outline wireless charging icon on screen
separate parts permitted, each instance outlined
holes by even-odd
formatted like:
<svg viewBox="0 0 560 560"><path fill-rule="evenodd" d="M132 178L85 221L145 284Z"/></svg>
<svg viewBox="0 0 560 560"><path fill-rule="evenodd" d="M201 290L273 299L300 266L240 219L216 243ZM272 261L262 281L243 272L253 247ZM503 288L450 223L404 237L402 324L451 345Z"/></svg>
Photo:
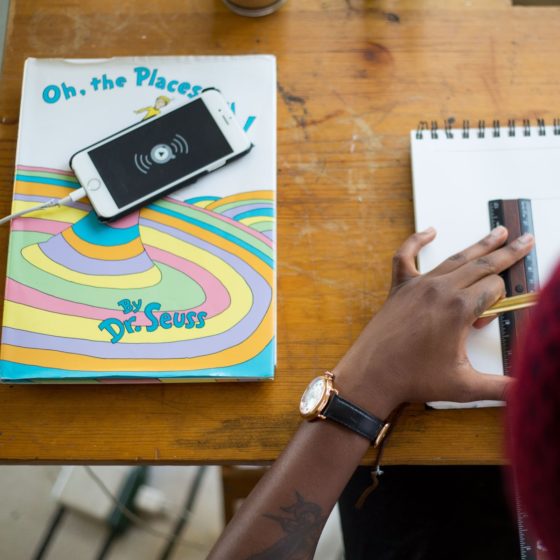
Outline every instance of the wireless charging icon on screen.
<svg viewBox="0 0 560 560"><path fill-rule="evenodd" d="M134 153L134 162L137 169L144 174L148 173L153 164L164 164L180 155L187 155L189 151L188 144L184 137L176 133L169 144L161 143L154 146L150 151L149 155Z"/></svg>

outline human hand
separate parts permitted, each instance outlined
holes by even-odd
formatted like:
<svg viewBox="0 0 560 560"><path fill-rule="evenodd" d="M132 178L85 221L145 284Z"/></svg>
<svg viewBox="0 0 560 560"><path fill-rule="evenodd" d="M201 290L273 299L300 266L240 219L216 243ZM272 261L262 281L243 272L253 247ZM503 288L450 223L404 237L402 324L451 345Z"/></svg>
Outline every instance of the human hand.
<svg viewBox="0 0 560 560"><path fill-rule="evenodd" d="M338 387L344 396L380 418L386 418L394 408L405 402L424 402L438 400L465 402L482 399L501 400L511 379L505 376L478 372L473 367L466 354L466 339L471 327L485 325L478 318L483 311L505 296L504 280L498 274L529 253L534 243L533 236L524 235L503 247L508 231L500 225L479 242L452 256L428 273L421 275L416 268L415 259L421 249L435 238L436 232L431 228L408 238L394 256L392 287L387 300L334 370Z"/></svg>

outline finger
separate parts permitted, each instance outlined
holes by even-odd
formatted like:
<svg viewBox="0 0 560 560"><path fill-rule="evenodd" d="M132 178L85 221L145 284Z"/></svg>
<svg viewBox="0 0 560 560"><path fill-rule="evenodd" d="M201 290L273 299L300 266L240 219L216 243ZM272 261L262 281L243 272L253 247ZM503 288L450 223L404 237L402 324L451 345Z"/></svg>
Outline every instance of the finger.
<svg viewBox="0 0 560 560"><path fill-rule="evenodd" d="M503 226L497 226L486 236L481 240L460 252L453 255L444 261L429 273L432 275L440 275L448 273L473 260L483 256L497 249L503 245L507 238L507 229Z"/></svg>
<svg viewBox="0 0 560 560"><path fill-rule="evenodd" d="M435 229L430 227L424 231L416 233L407 238L407 239L396 252L393 258L393 264L392 287L394 288L414 277L420 274L416 266L415 259L422 247L423 247L433 240L436 234Z"/></svg>
<svg viewBox="0 0 560 560"><path fill-rule="evenodd" d="M505 282L499 275L494 274L485 277L474 284L464 291L468 300L470 309L472 309L472 316L473 322L477 320L484 311L506 296Z"/></svg>
<svg viewBox="0 0 560 560"><path fill-rule="evenodd" d="M480 318L475 321L472 326L476 329L480 330L481 329L485 327L495 320L498 316L499 315L494 315L490 317L488 317Z"/></svg>
<svg viewBox="0 0 560 560"><path fill-rule="evenodd" d="M534 244L534 237L530 234L524 234L504 247L469 262L449 273L447 277L454 285L465 288L474 284L486 276L497 274L505 270L524 257L530 252Z"/></svg>
<svg viewBox="0 0 560 560"><path fill-rule="evenodd" d="M466 389L463 402L467 402L479 400L506 400L508 394L514 381L513 379L505 375L483 373L473 370L469 376L466 385Z"/></svg>

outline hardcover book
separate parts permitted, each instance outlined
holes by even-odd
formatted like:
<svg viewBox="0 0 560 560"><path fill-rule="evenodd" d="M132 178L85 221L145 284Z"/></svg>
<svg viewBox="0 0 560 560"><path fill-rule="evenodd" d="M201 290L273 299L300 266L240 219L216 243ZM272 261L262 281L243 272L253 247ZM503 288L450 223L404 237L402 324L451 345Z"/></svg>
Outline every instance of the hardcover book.
<svg viewBox="0 0 560 560"><path fill-rule="evenodd" d="M99 222L86 198L69 206L46 209L13 220L10 233L0 359L0 375L3 382L167 382L272 379L275 365L275 201L276 179L276 82L274 57L261 55L226 57L159 57L89 60L27 59L24 73L12 213L54 198L62 198L79 186L68 165L71 154L141 120L163 113L198 96L207 87L219 88L255 146L249 155L111 224Z"/></svg>

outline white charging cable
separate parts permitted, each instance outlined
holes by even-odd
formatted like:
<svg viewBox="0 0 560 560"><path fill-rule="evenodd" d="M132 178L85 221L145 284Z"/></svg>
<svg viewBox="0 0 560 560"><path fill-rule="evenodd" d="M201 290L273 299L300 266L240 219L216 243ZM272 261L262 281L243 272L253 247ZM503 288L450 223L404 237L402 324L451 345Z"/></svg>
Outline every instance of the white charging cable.
<svg viewBox="0 0 560 560"><path fill-rule="evenodd" d="M72 202L78 201L86 196L86 192L84 188L80 188L73 191L66 197L59 199L54 198L34 207L19 211L0 219L0 225L8 222L15 218L44 209L49 208L66 205Z"/></svg>

